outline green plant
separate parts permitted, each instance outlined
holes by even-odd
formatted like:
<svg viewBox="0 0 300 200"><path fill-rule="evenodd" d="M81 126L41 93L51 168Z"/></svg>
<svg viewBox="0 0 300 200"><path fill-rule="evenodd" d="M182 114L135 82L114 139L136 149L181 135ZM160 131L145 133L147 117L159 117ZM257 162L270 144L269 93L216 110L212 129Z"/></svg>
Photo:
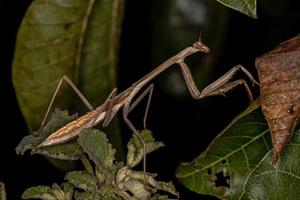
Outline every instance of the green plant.
<svg viewBox="0 0 300 200"><path fill-rule="evenodd" d="M55 82L64 74L68 74L94 104L101 102L115 85L115 70L117 61L118 41L123 12L123 0L105 1L82 1L78 0L62 1L34 0L23 21L19 31L13 67L13 74L14 84L21 109L31 131L36 130L39 125L55 86ZM274 199L274 194L281 198L294 199L298 197L299 175L297 170L299 138L295 136L284 153L283 158L277 166L270 166L270 158L271 144L267 126L259 110L259 106L256 102L240 115L226 128L220 134L203 153L192 162L180 165L177 171L177 176L183 185L195 192L212 195L224 199ZM78 140L73 140L63 144L42 148L36 148L49 134L69 121L74 120L76 116L69 116L67 112L56 110L49 122L40 133L27 136L23 139L17 148L17 153L22 154L29 148L33 154L41 154L51 158L67 160L81 160L86 170L68 172L62 185L54 184L50 186L38 186L30 188L24 192L23 198L66 199L93 199L97 198L116 199L142 199L151 196L152 199L167 199L168 197L158 194L157 190L164 190L176 196L177 194L172 184L156 181L153 174L132 170L143 158L142 146L134 136L128 144L127 163L115 162L114 151L103 133L94 129L85 130L80 136ZM256 0L217 0L223 4L252 17L256 18ZM148 146L146 154L160 147L163 143L155 142L149 132L141 132ZM69 98L70 91L64 90L58 101L60 105L78 108ZM113 132L117 150L121 147L117 125ZM279 190L276 184L280 185Z"/></svg>
<svg viewBox="0 0 300 200"><path fill-rule="evenodd" d="M104 133L96 129L87 129L83 131L78 140L74 140L64 144L51 146L43 148L37 148L38 144L48 136L54 130L72 120L75 116L69 116L66 111L61 111L57 109L52 115L50 120L39 134L27 136L23 139L16 149L17 153L23 154L25 151L30 149L32 154L41 154L53 158L72 160L80 159L86 170L74 171L68 172L65 177L66 182L59 185L55 183L51 186L37 186L28 188L22 195L23 200L32 198L69 200L74 199L168 199L168 195L160 195L158 191L164 191L173 195L179 196L171 182L163 182L155 180L156 174L146 173L142 171L135 171L133 168L140 163L143 158L143 146L140 140L134 135L127 144L128 151L126 164L115 160L115 150L109 142ZM145 130L140 133L146 145L146 154L164 146L162 142L156 142L149 131Z"/></svg>
<svg viewBox="0 0 300 200"><path fill-rule="evenodd" d="M6 200L6 195L4 183L0 182L0 200Z"/></svg>
<svg viewBox="0 0 300 200"><path fill-rule="evenodd" d="M282 158L275 166L272 166L272 147L271 138L267 124L260 110L259 100L257 100L239 115L213 140L206 150L202 153L191 163L183 163L178 167L176 175L181 183L191 190L198 193L211 195L223 199L270 199L297 199L299 194L297 188L300 186L298 169L300 152L299 144L300 140L299 133L300 130L296 131L295 135L287 146L283 153Z"/></svg>
<svg viewBox="0 0 300 200"><path fill-rule="evenodd" d="M225 5L242 13L254 18L257 18L256 9L256 4L257 4L256 0L216 0L219 2Z"/></svg>

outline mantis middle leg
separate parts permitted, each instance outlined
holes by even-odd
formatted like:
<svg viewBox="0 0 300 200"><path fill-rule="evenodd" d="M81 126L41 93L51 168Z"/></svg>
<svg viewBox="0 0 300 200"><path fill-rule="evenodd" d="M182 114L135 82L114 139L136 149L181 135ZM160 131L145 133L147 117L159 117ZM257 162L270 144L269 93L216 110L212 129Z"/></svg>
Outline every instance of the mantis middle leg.
<svg viewBox="0 0 300 200"><path fill-rule="evenodd" d="M107 105L108 104L109 104L108 108L106 112L106 114L103 121L103 127L106 127L109 123L111 121L111 117L113 106L114 108L115 99L117 92L117 88L114 88L113 90L106 99L105 101L100 108L94 118L92 122L91 128L92 127L95 125L97 119L104 110Z"/></svg>
<svg viewBox="0 0 300 200"><path fill-rule="evenodd" d="M137 105L145 96L149 93L147 104L144 116L144 129L146 129L146 122L148 111L150 106L154 85L152 84L148 86L132 104L130 104L131 102L126 103L123 108L123 117L125 122L130 129L137 137L141 142L143 146L143 170L145 174L146 172L146 145L144 141L139 134L138 130L136 129L130 120L129 121L128 115Z"/></svg>

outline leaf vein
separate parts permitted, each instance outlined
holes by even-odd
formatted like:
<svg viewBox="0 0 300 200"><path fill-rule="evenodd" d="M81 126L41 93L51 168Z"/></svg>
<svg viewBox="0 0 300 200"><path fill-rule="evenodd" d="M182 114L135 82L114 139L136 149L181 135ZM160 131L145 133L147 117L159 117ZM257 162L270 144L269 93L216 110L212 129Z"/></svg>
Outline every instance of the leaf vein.
<svg viewBox="0 0 300 200"><path fill-rule="evenodd" d="M54 66L55 65L61 63L74 57L76 55L69 55L65 56L60 59L54 61L47 64L36 66L30 67L32 68L26 68L30 70L27 70L31 72L37 71L46 67Z"/></svg>
<svg viewBox="0 0 300 200"><path fill-rule="evenodd" d="M248 157L246 153L244 148L242 146L242 151L244 155L246 161L247 167L251 170Z"/></svg>
<svg viewBox="0 0 300 200"><path fill-rule="evenodd" d="M277 169L275 170L265 171L265 172L258 174L252 177L250 177L250 179L261 176L271 173L275 173L274 172L277 174L278 172L289 175L295 178L300 179L300 176L298 176L290 172L285 171L283 170Z"/></svg>
<svg viewBox="0 0 300 200"><path fill-rule="evenodd" d="M218 163L219 162L223 161L222 160L227 158L232 155L241 150L241 148L243 148L247 146L253 142L260 137L261 137L269 131L267 130L265 131L264 131L260 134L255 137L251 140L240 147L233 151L227 155L224 156L218 160L217 160L209 165L202 168L199 170L203 170L207 169L212 166Z"/></svg>

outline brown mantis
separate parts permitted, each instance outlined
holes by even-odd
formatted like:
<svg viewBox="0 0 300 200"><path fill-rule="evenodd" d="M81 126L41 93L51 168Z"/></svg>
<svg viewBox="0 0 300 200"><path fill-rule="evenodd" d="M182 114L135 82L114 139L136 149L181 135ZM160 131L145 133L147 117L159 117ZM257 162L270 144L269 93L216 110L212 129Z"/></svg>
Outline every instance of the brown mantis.
<svg viewBox="0 0 300 200"><path fill-rule="evenodd" d="M42 128L46 120L55 98L60 87L63 81L65 81L69 84L84 103L88 107L90 111L76 120L73 121L53 133L40 144L39 147L52 145L62 143L78 136L83 129L93 127L103 121L103 126L107 126L116 114L122 107L123 111L123 116L124 120L133 133L140 139L143 145L144 157L144 173L146 164L145 150L145 144L139 135L139 132L128 118L128 115L137 104L149 93L147 106L145 111L144 120L144 127L146 130L146 119L153 90L153 84L151 84L134 100L138 93L154 78L171 66L178 64L181 70L189 91L193 98L197 99L201 99L208 96L220 95L224 95L226 92L239 85L244 85L250 99L253 99L250 89L245 80L241 79L230 82L231 79L237 71L242 70L253 83L257 83L250 73L245 68L240 65L234 67L214 82L200 92L198 89L192 76L189 68L184 61L186 57L187 57L198 52L207 53L211 50L200 40L194 43L193 46L186 48L167 60L152 71L136 82L129 88L117 95L117 89L115 88L102 105L94 109L66 75L61 78L49 105L45 116L41 125Z"/></svg>

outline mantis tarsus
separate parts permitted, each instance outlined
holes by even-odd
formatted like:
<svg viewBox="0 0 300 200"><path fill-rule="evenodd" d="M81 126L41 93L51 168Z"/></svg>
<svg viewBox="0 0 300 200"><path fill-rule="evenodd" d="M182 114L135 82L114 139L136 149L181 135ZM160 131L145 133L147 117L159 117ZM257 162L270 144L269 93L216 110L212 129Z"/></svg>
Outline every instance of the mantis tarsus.
<svg viewBox="0 0 300 200"><path fill-rule="evenodd" d="M228 91L237 86L243 84L245 87L250 99L253 99L250 89L246 82L242 79L230 82L230 80L237 71L242 70L253 83L257 83L250 73L245 68L240 65L234 67L214 82L200 92L195 83L189 68L184 61L186 57L187 57L198 52L208 53L210 50L204 43L199 40L194 43L193 46L186 48L167 60L152 71L136 82L129 88L117 95L117 89L114 89L105 101L105 102L98 107L94 109L72 82L65 76L62 77L51 100L51 101L41 126L42 129L57 93L63 81L65 81L69 84L84 103L88 107L90 111L76 120L73 121L53 133L39 145L39 147L52 145L62 143L75 137L80 134L83 129L95 126L96 125L103 121L103 126L107 126L111 121L117 112L123 107L123 116L124 120L128 126L141 141L143 145L144 157L144 172L146 164L145 149L145 144L142 139L141 139L137 130L128 118L128 115L133 108L149 93L148 101L144 117L144 128L146 128L146 119L152 93L153 89L153 84L151 84L144 90L140 96L133 100L142 88L162 72L174 64L178 64L182 72L182 74L192 97L196 99L200 99L208 96L219 95L223 95Z"/></svg>

